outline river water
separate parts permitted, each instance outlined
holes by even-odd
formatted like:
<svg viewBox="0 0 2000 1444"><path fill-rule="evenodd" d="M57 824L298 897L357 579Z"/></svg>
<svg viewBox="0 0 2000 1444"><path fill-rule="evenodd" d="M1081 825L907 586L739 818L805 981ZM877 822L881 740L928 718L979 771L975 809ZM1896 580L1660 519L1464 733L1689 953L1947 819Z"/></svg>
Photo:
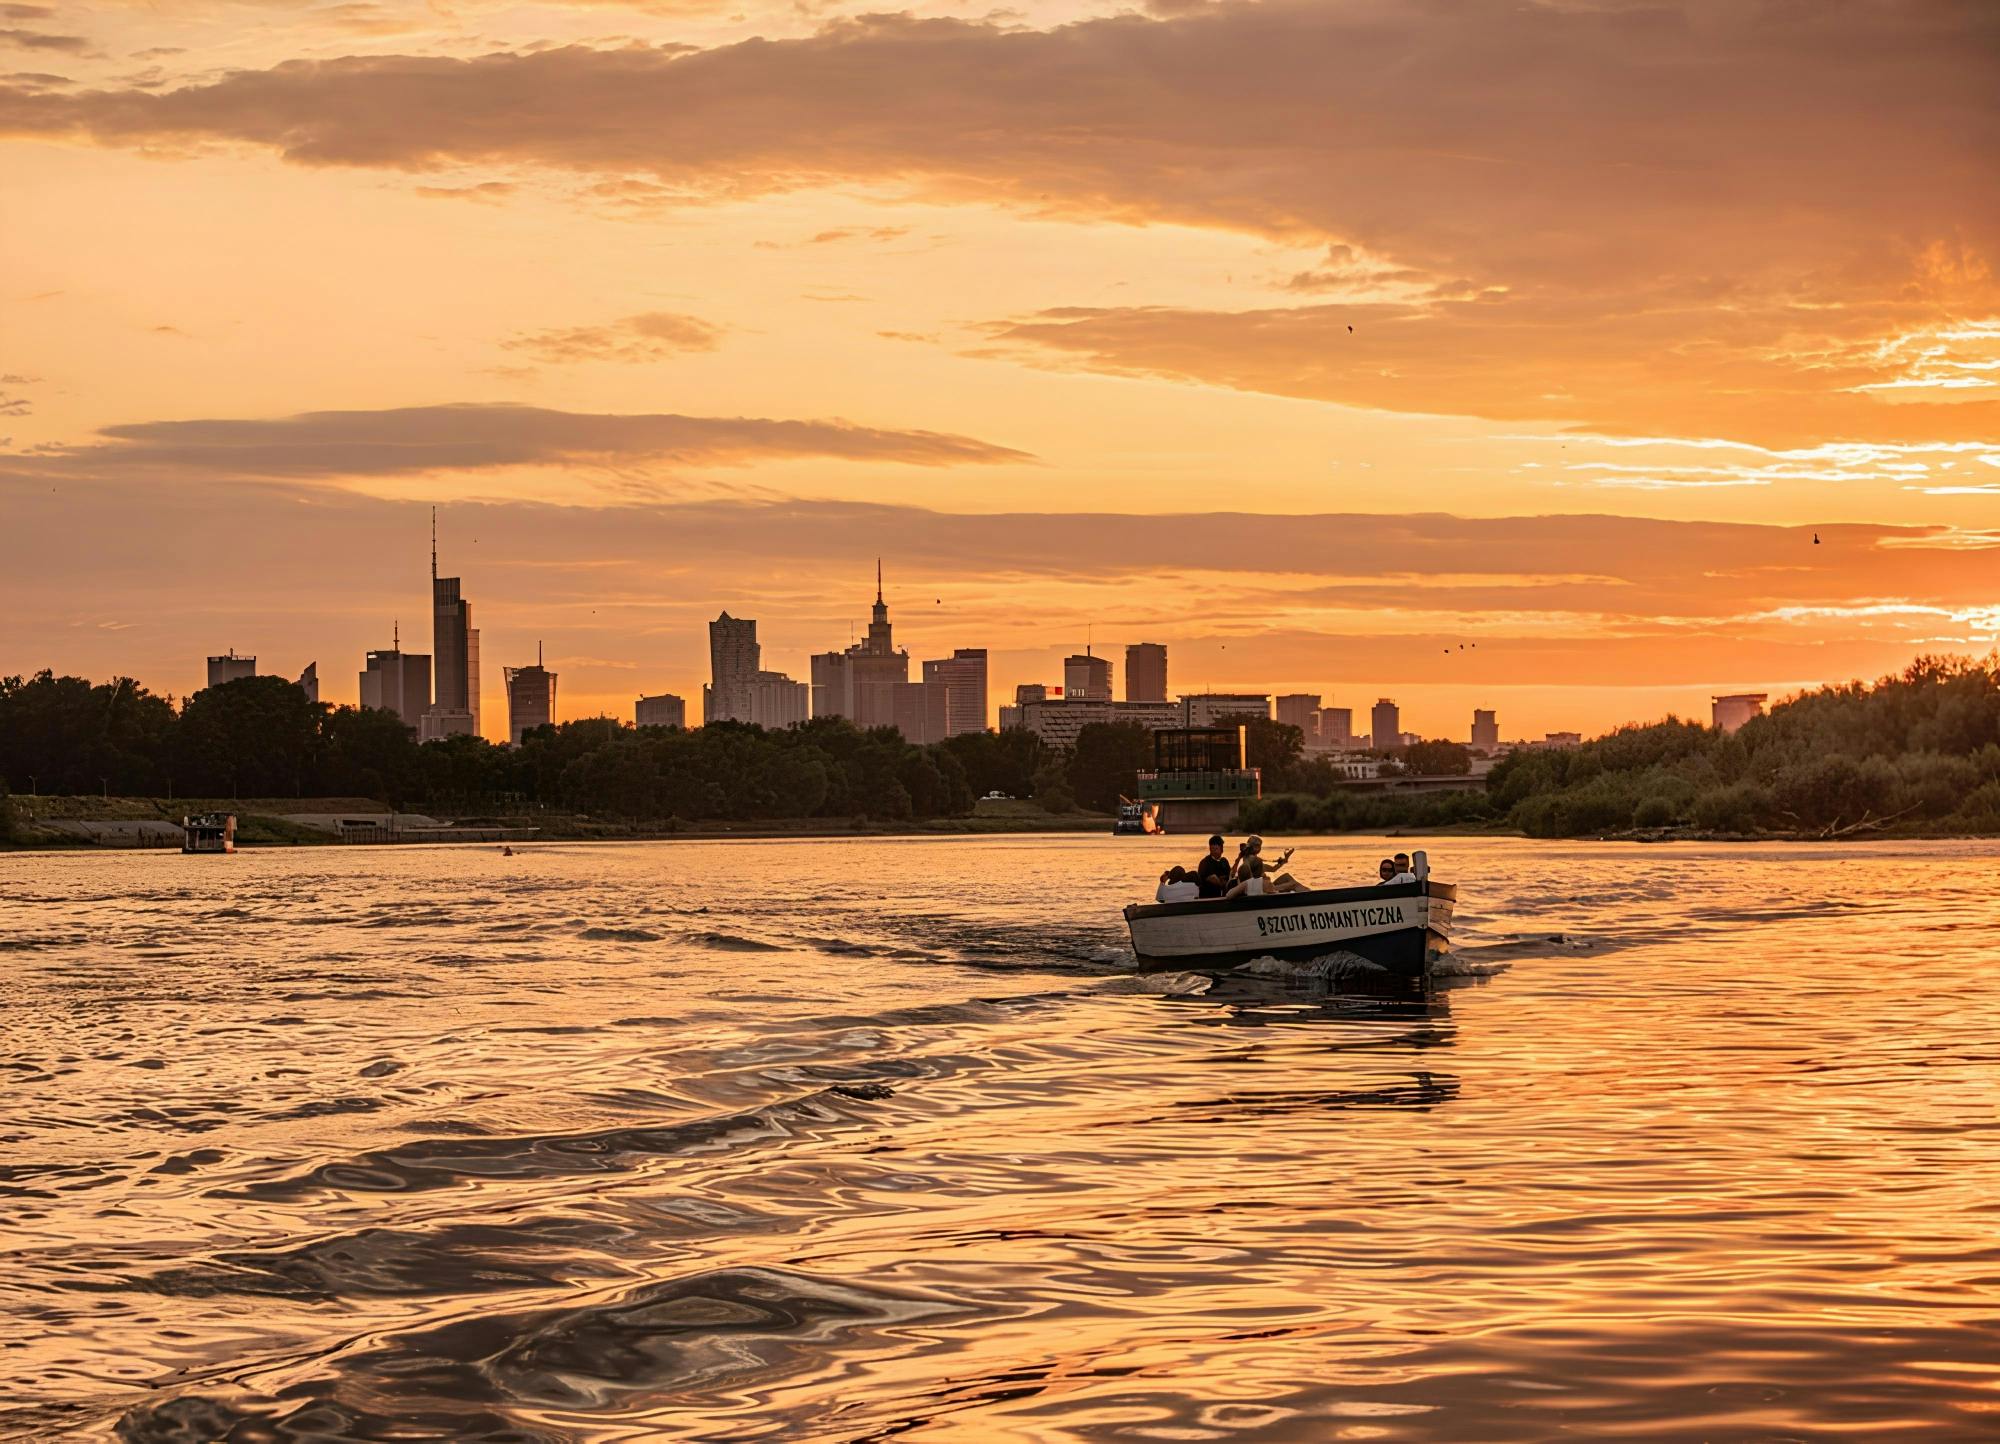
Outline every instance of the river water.
<svg viewBox="0 0 2000 1444"><path fill-rule="evenodd" d="M1639 847L1446 838L1431 845L1437 875L1460 884L1458 975L1426 1003L1326 996L1303 985L1220 1002L1173 977L1132 978L1119 911L1186 842L1068 837L458 848L325 848L194 859L153 854L0 856L0 1438L160 1440L1523 1440L1553 1438L1995 1438L2000 1417L2000 851L1989 845ZM1317 883L1368 881L1382 843L1305 839L1294 869Z"/></svg>

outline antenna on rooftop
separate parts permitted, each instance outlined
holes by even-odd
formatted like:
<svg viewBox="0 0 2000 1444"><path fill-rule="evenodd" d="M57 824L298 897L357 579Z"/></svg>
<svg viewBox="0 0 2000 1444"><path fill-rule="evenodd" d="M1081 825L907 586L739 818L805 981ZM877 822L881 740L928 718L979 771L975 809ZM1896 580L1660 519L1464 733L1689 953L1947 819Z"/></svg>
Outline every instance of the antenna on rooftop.
<svg viewBox="0 0 2000 1444"><path fill-rule="evenodd" d="M434 584L437 579L438 572L437 559L437 543L436 506L431 506L431 574Z"/></svg>
<svg viewBox="0 0 2000 1444"><path fill-rule="evenodd" d="M399 620L392 620L392 650L400 651L399 628Z"/></svg>

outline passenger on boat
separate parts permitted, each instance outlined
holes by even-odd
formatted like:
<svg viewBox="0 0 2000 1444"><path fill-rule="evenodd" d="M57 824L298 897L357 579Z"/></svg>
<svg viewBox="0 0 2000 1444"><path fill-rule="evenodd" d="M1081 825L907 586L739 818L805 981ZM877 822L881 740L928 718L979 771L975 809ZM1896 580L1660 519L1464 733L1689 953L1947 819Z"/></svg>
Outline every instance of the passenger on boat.
<svg viewBox="0 0 2000 1444"><path fill-rule="evenodd" d="M1246 895L1245 882L1254 881L1259 885L1247 891L1247 895L1256 896L1267 892L1300 892L1308 889L1282 870L1293 854L1294 849L1288 849L1273 863L1265 861L1262 856L1263 839L1253 836L1240 846L1236 872L1237 886L1225 895L1231 897Z"/></svg>
<svg viewBox="0 0 2000 1444"><path fill-rule="evenodd" d="M1189 879L1185 867L1175 865L1162 874L1156 892L1156 902L1163 903L1192 901L1200 898L1201 894L1199 886Z"/></svg>
<svg viewBox="0 0 2000 1444"><path fill-rule="evenodd" d="M1214 835L1209 839L1207 855L1199 862L1195 871L1195 879L1201 898L1220 899L1232 883L1232 869L1225 855L1226 843L1222 836Z"/></svg>
<svg viewBox="0 0 2000 1444"><path fill-rule="evenodd" d="M1396 858L1384 858L1379 865L1380 886L1413 882L1417 881L1415 874L1409 870L1409 860L1407 856L1399 854Z"/></svg>

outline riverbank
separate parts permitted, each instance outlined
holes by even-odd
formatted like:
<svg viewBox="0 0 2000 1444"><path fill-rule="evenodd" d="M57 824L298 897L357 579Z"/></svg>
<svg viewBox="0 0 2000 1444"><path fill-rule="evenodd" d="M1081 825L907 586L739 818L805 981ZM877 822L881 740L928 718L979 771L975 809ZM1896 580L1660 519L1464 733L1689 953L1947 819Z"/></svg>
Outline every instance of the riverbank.
<svg viewBox="0 0 2000 1444"><path fill-rule="evenodd" d="M974 815L920 820L877 819L868 817L736 820L708 819L642 824L571 813L537 811L515 815L441 816L395 810L379 800L360 798L220 799L16 796L1 802L12 814L0 822L0 850L177 850L182 844L181 818L200 812L229 812L237 817L237 843L241 848L461 843L619 841L1075 833L1108 832L1112 818L1092 813L1051 813L1027 801L982 802Z"/></svg>

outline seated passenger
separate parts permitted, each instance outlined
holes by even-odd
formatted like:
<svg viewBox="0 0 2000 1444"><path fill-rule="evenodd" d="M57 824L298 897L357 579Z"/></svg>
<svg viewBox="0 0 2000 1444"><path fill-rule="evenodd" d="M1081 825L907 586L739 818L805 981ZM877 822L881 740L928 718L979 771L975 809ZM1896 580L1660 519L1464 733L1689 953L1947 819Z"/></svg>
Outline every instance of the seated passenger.
<svg viewBox="0 0 2000 1444"><path fill-rule="evenodd" d="M1189 879L1185 868L1175 865L1162 874L1156 892L1156 902L1163 903L1199 900L1202 895L1199 886Z"/></svg>
<svg viewBox="0 0 2000 1444"><path fill-rule="evenodd" d="M1226 845L1223 836L1213 834L1208 841L1208 854L1200 860L1195 871L1195 878L1201 898L1221 899L1232 880L1232 869L1224 854Z"/></svg>
<svg viewBox="0 0 2000 1444"><path fill-rule="evenodd" d="M1395 858L1384 858L1379 865L1380 885L1389 885L1407 883L1418 881L1415 875L1410 869L1410 861L1407 854L1398 854Z"/></svg>
<svg viewBox="0 0 2000 1444"><path fill-rule="evenodd" d="M1244 845L1244 856L1255 858L1264 870L1264 885L1271 892L1306 892L1306 885L1284 869L1284 865L1291 860L1296 848L1286 848L1275 862L1264 862L1264 838L1250 838ZM1242 864L1242 860L1238 860L1238 869Z"/></svg>
<svg viewBox="0 0 2000 1444"><path fill-rule="evenodd" d="M1255 897L1265 895L1267 891L1267 882L1263 863L1253 855L1242 856L1238 869L1238 879L1225 894L1225 898L1231 900L1245 896Z"/></svg>

